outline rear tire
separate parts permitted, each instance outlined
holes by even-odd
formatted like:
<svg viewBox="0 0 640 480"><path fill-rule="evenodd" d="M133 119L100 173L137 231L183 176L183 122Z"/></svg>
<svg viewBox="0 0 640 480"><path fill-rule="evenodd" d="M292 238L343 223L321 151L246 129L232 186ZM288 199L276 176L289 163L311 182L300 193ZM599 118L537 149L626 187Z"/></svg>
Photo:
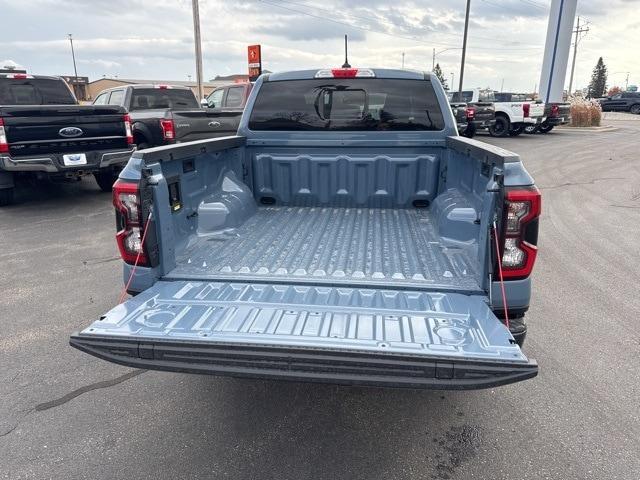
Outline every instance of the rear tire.
<svg viewBox="0 0 640 480"><path fill-rule="evenodd" d="M549 133L554 127L554 125L545 124L543 123L539 128L539 132L543 134Z"/></svg>
<svg viewBox="0 0 640 480"><path fill-rule="evenodd" d="M495 122L493 125L489 127L489 132L491 136L496 137L504 137L508 135L510 128L510 124L509 119L501 115L496 117Z"/></svg>
<svg viewBox="0 0 640 480"><path fill-rule="evenodd" d="M640 104L635 104L631 106L629 111L633 114L640 114Z"/></svg>
<svg viewBox="0 0 640 480"><path fill-rule="evenodd" d="M11 187L10 188L6 188L0 189L0 207L8 206L12 204L13 204L14 198L14 189L15 188Z"/></svg>
<svg viewBox="0 0 640 480"><path fill-rule="evenodd" d="M509 136L514 137L518 136L524 132L525 130L525 126L523 125L518 125L518 126L510 128L509 131Z"/></svg>
<svg viewBox="0 0 640 480"><path fill-rule="evenodd" d="M146 142L141 142L137 144L137 150L143 150L149 148L151 148L151 145Z"/></svg>
<svg viewBox="0 0 640 480"><path fill-rule="evenodd" d="M117 179L117 174L111 170L96 172L93 174L98 185L100 189L104 192L111 192L113 185Z"/></svg>

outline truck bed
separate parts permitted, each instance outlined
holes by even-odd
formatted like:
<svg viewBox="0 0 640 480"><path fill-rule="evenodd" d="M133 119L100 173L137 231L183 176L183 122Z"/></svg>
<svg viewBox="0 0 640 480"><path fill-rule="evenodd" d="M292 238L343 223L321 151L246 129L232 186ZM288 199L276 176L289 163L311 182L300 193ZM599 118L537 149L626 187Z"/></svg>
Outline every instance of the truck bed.
<svg viewBox="0 0 640 480"><path fill-rule="evenodd" d="M480 292L474 246L447 246L437 233L430 208L396 209L262 206L240 227L226 230L216 234L196 237L177 259L177 265L166 278L178 279L239 280L261 280L334 285L391 286Z"/></svg>

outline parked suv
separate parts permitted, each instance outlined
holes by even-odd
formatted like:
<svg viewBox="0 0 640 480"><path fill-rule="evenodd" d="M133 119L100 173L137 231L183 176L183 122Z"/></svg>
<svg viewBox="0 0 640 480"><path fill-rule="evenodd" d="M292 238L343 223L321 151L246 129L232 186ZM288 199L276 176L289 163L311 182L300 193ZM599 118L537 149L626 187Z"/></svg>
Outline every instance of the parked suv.
<svg viewBox="0 0 640 480"><path fill-rule="evenodd" d="M640 114L640 92L624 92L599 100L603 111L627 111L634 114Z"/></svg>
<svg viewBox="0 0 640 480"><path fill-rule="evenodd" d="M229 135L234 134L237 132L242 114L253 85L252 83L226 85L216 89L207 97L208 107L216 112L217 120L220 124L217 128L217 132Z"/></svg>

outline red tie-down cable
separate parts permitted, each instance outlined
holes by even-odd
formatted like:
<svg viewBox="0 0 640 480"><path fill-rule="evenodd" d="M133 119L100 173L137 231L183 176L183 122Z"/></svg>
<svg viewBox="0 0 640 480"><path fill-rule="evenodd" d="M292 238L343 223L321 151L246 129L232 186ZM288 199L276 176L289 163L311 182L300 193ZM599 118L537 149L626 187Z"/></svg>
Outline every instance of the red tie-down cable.
<svg viewBox="0 0 640 480"><path fill-rule="evenodd" d="M502 296L504 312L505 324L509 329L510 325L507 310L507 304L505 286L503 276L502 264L499 246L498 242L498 238L496 222L494 220L493 225L493 234L496 251L497 260L499 276Z"/></svg>
<svg viewBox="0 0 640 480"><path fill-rule="evenodd" d="M149 215L143 229L143 232L141 240L141 248L136 257L136 259L130 273L130 275L121 293L119 300L119 304L123 303L130 285L135 274L144 246L145 239L152 215L152 210L150 210Z"/></svg>

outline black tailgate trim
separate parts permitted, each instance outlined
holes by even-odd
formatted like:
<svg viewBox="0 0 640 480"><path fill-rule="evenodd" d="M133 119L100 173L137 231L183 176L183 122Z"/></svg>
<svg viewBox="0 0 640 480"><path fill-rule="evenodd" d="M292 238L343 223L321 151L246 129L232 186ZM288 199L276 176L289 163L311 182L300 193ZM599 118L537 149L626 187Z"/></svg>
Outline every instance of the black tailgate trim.
<svg viewBox="0 0 640 480"><path fill-rule="evenodd" d="M220 343L198 344L190 342L152 340L144 341L105 336L86 336L76 332L70 339L71 346L102 359L130 367L176 372L242 377L370 386L457 390L489 388L513 383L535 377L538 372L538 366L534 359L524 363L515 363L444 358L422 358L392 353L383 355L364 352L347 352L323 349L286 348L263 346L250 346Z"/></svg>

